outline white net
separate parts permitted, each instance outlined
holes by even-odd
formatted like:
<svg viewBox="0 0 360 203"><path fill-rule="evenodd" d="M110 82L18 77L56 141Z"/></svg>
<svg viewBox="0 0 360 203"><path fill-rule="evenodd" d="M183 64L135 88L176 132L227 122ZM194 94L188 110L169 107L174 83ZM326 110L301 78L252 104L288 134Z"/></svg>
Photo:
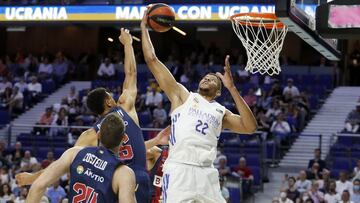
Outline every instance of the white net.
<svg viewBox="0 0 360 203"><path fill-rule="evenodd" d="M235 32L241 41L247 52L247 64L245 70L253 74L257 73L264 74L266 73L270 75L279 74L281 70L279 59L280 52L281 52L285 36L286 36L288 29L286 26L278 26L276 19L272 20L261 18L256 18L256 22L254 21L255 17L245 16L235 17L232 20L232 25Z"/></svg>

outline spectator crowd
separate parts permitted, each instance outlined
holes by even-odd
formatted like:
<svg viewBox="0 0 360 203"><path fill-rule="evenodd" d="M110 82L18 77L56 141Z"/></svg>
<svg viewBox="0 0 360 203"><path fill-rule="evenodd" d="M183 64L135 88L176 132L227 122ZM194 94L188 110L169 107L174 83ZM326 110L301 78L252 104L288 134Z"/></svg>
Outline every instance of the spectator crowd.
<svg viewBox="0 0 360 203"><path fill-rule="evenodd" d="M24 203L28 193L30 187L26 186L21 187L16 184L15 175L21 172L36 172L47 167L49 164L55 160L54 155L52 151L47 152L47 158L43 160L38 159L32 155L31 151L23 149L22 144L18 141L13 147L7 148L6 147L4 140L0 140L0 203ZM52 202L59 203L66 199L66 191L68 190L69 178L68 176L64 176L56 183L49 188L47 190L44 197L42 198L41 203L47 203Z"/></svg>
<svg viewBox="0 0 360 203"><path fill-rule="evenodd" d="M359 176L360 160L359 158L353 172L349 174L347 171L341 171L337 174L339 178L331 178L332 174L325 161L321 159L321 154L320 149L315 149L314 154L314 159L309 160L308 169L300 171L298 177L289 177L285 175L282 188L281 189L278 197L274 197L272 203L355 203L360 202L360 181Z"/></svg>
<svg viewBox="0 0 360 203"><path fill-rule="evenodd" d="M44 55L40 57L36 57L29 53L26 57L20 52L13 57L7 55L0 58L0 108L9 110L9 115L14 116L18 115L30 108L50 92L44 92L43 84L47 82L54 82L54 86L59 86L63 83L70 72L72 65L71 61L66 58L63 53L58 52L52 61L50 55Z"/></svg>

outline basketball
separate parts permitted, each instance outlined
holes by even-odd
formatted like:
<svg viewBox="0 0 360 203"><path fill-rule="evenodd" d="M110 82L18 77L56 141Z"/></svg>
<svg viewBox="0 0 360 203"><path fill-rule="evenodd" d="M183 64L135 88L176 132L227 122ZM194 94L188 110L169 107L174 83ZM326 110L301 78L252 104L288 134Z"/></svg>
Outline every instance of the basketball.
<svg viewBox="0 0 360 203"><path fill-rule="evenodd" d="M175 14L173 10L167 5L162 3L158 3L151 6L148 12L148 24L150 28L157 32L165 32L171 29L175 20Z"/></svg>

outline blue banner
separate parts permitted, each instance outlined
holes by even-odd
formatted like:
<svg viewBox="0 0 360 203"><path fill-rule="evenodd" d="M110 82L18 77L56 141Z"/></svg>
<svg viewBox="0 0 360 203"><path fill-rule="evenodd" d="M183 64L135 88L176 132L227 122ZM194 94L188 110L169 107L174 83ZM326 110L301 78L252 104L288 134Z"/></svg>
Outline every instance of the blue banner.
<svg viewBox="0 0 360 203"><path fill-rule="evenodd" d="M72 22L115 21L139 21L142 17L146 7L145 5L122 5L118 6L112 5L100 5L98 6L26 6L22 7L18 6L14 7L10 6L4 7L0 7L0 21L5 22L30 21L67 21ZM238 13L245 13L249 12L262 13L274 13L275 9L274 5L258 4L231 4L227 5L221 4L201 4L197 5L170 5L173 9L176 15L176 20L185 21L223 21L228 20L231 15ZM308 10L315 13L316 6L309 5Z"/></svg>

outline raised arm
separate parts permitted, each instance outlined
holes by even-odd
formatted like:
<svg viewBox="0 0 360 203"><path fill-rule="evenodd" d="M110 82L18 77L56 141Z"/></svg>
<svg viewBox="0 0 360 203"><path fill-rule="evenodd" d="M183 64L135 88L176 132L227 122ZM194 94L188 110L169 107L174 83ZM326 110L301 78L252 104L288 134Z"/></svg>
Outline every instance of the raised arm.
<svg viewBox="0 0 360 203"><path fill-rule="evenodd" d="M79 146L83 147L90 146L97 146L98 144L98 136L94 128L91 128L87 130L81 133L81 134L77 140L75 144L75 146Z"/></svg>
<svg viewBox="0 0 360 203"><path fill-rule="evenodd" d="M227 109L223 121L223 128L228 129L234 132L238 133L247 134L251 134L255 132L257 128L257 124L256 120L249 107L243 99L240 94L233 82L233 80L230 68L229 60L229 56L226 56L224 69L225 73L223 75L220 73L216 73L221 79L224 85L229 91L235 103L237 109L240 115L232 113Z"/></svg>
<svg viewBox="0 0 360 203"><path fill-rule="evenodd" d="M145 60L150 70L159 84L160 87L165 93L171 102L173 107L173 108L177 106L182 104L188 97L189 93L183 86L178 83L168 69L164 64L160 62L155 53L155 51L151 41L147 27L147 11L146 11L143 18L141 23L142 39L142 47ZM176 104L180 102L180 104Z"/></svg>
<svg viewBox="0 0 360 203"><path fill-rule="evenodd" d="M113 178L113 182L112 187L113 185L113 191L118 194L118 198L119 202L134 203L136 203L135 193L136 187L135 175L133 171L128 167L124 165L118 168L115 172Z"/></svg>
<svg viewBox="0 0 360 203"><path fill-rule="evenodd" d="M77 153L81 148L82 147L73 147L64 152L64 154L56 161L50 164L44 171L40 176L32 185L26 200L27 203L38 203L43 195L47 187L56 182L63 175L68 172L69 172L70 166L74 158Z"/></svg>
<svg viewBox="0 0 360 203"><path fill-rule="evenodd" d="M157 145L168 145L169 143L169 137L171 132L171 128L172 127L168 126L167 127L160 131L157 135L157 136L145 142L146 151Z"/></svg>
<svg viewBox="0 0 360 203"><path fill-rule="evenodd" d="M41 170L33 173L23 172L15 175L15 180L16 178L17 184L18 186L22 186L31 185L44 171L44 169Z"/></svg>
<svg viewBox="0 0 360 203"><path fill-rule="evenodd" d="M75 144L75 146L85 147L88 146L97 146L98 138L97 134L93 128L92 128L83 132L80 136ZM23 172L18 174L15 176L16 180L17 181L19 186L31 185L44 171L44 169L33 173Z"/></svg>
<svg viewBox="0 0 360 203"><path fill-rule="evenodd" d="M128 29L121 28L120 32L119 41L123 44L124 48L125 57L124 62L124 66L125 78L123 84L123 91L121 95L118 100L118 104L128 113L137 124L139 123L135 108L135 104L137 93L137 71L135 57L133 48L132 43L133 42L132 37Z"/></svg>

